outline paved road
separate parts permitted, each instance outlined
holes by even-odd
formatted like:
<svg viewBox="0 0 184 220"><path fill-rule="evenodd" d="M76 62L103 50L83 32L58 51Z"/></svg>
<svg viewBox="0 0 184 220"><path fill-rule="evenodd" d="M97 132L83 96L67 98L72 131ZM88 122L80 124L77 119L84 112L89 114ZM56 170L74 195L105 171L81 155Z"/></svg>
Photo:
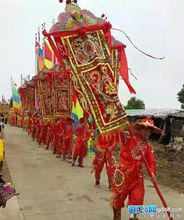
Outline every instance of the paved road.
<svg viewBox="0 0 184 220"><path fill-rule="evenodd" d="M107 189L107 178L104 171L102 178L102 184L100 188L94 187L94 177L90 174L91 168L91 158L86 158L85 163L86 167L84 169L76 167L74 168L69 164L58 159L48 151L42 148L38 148L36 142L33 142L29 136L20 129L7 126L5 143L6 147L6 155L7 161L14 184L16 187L17 191L21 193L17 200L16 197L10 201L6 209L0 211L0 219L7 220L90 220L112 220L112 215L111 210L109 207L109 199L111 194ZM179 194L175 191L162 187L162 191L171 207L182 207L184 210L184 195ZM147 190L145 202L147 204L154 204L161 206L156 194L150 182L146 180L146 190ZM128 210L124 210L122 219L128 219L126 214ZM183 220L183 213L179 213L182 215L181 218L174 218ZM159 219L166 219L161 214ZM150 217L145 218L144 219L150 220Z"/></svg>

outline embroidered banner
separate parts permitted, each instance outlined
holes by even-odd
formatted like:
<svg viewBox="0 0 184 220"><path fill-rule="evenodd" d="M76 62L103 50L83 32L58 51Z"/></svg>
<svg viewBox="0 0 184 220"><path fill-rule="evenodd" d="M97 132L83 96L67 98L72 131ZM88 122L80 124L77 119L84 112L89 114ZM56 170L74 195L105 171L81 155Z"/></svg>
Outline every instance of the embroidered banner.
<svg viewBox="0 0 184 220"><path fill-rule="evenodd" d="M48 119L46 118L51 118L53 115L53 102L52 89L48 82L46 75L45 77L44 77L40 75L37 82L38 82L38 88L40 96L40 102L41 110L43 118Z"/></svg>
<svg viewBox="0 0 184 220"><path fill-rule="evenodd" d="M78 96L81 105L86 112L92 114L101 133L104 133L118 128L122 128L128 124L126 117L125 111L119 100L118 96L119 74L126 69L126 75L128 70L125 56L122 56L125 47L122 43L120 46L118 41L114 42L110 32L111 24L104 19L97 17L87 10L82 10L76 3L66 4L65 11L58 16L58 21L51 28L49 34L44 29L43 34L47 37L57 59L61 66L64 73L69 75L72 80L73 84Z"/></svg>
<svg viewBox="0 0 184 220"><path fill-rule="evenodd" d="M61 48L61 41L69 56L69 60L67 65L71 66L71 70L72 77L76 78L80 87L80 91L84 94L85 98L99 128L102 133L108 131L124 126L127 122L125 111L120 102L118 96L118 90L117 90L119 82L118 77L113 69L111 54L108 45L104 32L101 30L98 31L90 32L83 36L69 36L58 39L58 37L56 41L58 48Z"/></svg>
<svg viewBox="0 0 184 220"><path fill-rule="evenodd" d="M62 75L63 74L60 74L53 76L54 82L54 90L53 88L55 104L54 114L56 117L60 117L69 116L71 115L72 107L72 96L71 83L67 77Z"/></svg>
<svg viewBox="0 0 184 220"><path fill-rule="evenodd" d="M72 107L72 96L71 83L67 77L59 72L51 72L51 71L36 77L38 78L37 79L38 89L40 96L40 104L43 117L45 118L58 117L56 118L62 117L66 117L71 115Z"/></svg>

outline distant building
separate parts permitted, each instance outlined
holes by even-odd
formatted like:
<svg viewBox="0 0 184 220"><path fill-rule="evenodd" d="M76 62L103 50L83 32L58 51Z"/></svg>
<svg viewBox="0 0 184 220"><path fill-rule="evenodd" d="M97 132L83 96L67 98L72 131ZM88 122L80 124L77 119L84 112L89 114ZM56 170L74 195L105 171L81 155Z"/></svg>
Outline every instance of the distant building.
<svg viewBox="0 0 184 220"><path fill-rule="evenodd" d="M133 109L129 110L126 110L126 112L128 119L131 122L129 123L133 123L138 119L143 118L148 116L152 118L153 119L156 126L160 128L165 132L165 136L160 138L160 137L156 137L161 139L160 140L160 142L167 144L172 138L179 137L184 138L184 112L183 110L173 109L144 109L146 110L138 109Z"/></svg>

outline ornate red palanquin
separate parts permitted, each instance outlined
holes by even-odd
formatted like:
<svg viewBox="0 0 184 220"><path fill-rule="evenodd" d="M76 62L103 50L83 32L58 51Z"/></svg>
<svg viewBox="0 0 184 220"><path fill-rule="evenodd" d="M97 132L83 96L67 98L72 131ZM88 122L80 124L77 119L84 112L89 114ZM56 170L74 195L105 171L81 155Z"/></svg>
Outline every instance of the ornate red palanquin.
<svg viewBox="0 0 184 220"><path fill-rule="evenodd" d="M36 83L36 87L38 91L40 101L40 105L42 113L43 118L47 119L55 117L53 118L67 117L71 115L72 107L72 92L71 83L69 79L65 74L61 73L61 68L56 65L56 66L49 70L48 69L44 69L40 74L34 77L34 79Z"/></svg>
<svg viewBox="0 0 184 220"><path fill-rule="evenodd" d="M101 133L106 133L106 132L125 127L128 125L126 115L118 96L119 75L127 76L128 71L125 52L124 53L125 46L113 38L111 34L111 24L104 19L96 17L89 11L80 9L80 8L76 3L66 4L65 12L61 13L58 18L58 22L56 22L48 33L44 29L43 33L45 37L47 37L56 57L62 68L62 72L70 77L74 88L83 110L92 115ZM128 78L124 76L124 80L128 80ZM130 84L128 89L131 89Z"/></svg>

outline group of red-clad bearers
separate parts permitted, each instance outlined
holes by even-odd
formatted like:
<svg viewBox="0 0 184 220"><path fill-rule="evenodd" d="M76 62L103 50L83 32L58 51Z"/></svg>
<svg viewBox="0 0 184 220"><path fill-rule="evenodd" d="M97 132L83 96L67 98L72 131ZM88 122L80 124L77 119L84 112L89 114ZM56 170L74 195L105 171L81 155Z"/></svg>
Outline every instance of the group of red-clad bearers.
<svg viewBox="0 0 184 220"><path fill-rule="evenodd" d="M74 128L73 124L77 122L71 117L61 118L57 118L53 120L42 120L38 112L34 112L34 115L29 112L25 114L21 113L16 115L16 116L18 119L16 124L11 124L11 125L20 127L27 131L29 135L31 135L33 139L37 141L39 146L43 144L46 146L46 149L51 149L52 153L57 155L58 158L62 158L63 160L67 160L72 163L72 166L75 166L75 162L77 161L79 167L84 167L83 164L84 157L86 156L87 150L87 142L90 137L90 128L88 122L83 118L79 119L79 122L75 129L76 133L75 145L73 142ZM15 116L15 113L14 115L11 117Z"/></svg>
<svg viewBox="0 0 184 220"><path fill-rule="evenodd" d="M16 113L9 113L8 117L8 121L11 126L17 126L17 117Z"/></svg>
<svg viewBox="0 0 184 220"><path fill-rule="evenodd" d="M149 118L144 119L129 127L128 131L118 131L108 135L99 134L95 126L94 127L89 124L85 118L81 118L78 125L75 130L76 134L75 145L73 142L74 126L75 120L71 117L63 119L56 119L53 121L45 121L40 119L38 114L35 113L32 117L28 113L26 120L26 124L19 117L19 127L23 127L32 136L33 140L37 141L39 145L43 144L46 145L46 149L51 149L54 154L55 152L60 159L72 161L72 166L75 166L76 161L78 161L78 166L83 168L83 160L87 152L87 142L91 136L94 141L91 146L95 148L95 156L93 162L93 170L95 177L95 185L99 187L101 174L105 164L109 183L109 188L113 193L112 201L111 202L113 209L113 220L121 220L121 208L125 207L124 201L128 198L128 205L143 205L144 195L145 192L144 187L144 181L142 169L143 160L141 154L143 154L147 160L151 171L155 176L156 161L151 146L148 142L148 138L152 132L158 134L162 134L162 131L158 128L154 126L153 121ZM115 160L114 153L115 149L117 151L120 158L118 162ZM138 218L135 214L130 217L131 220L137 220Z"/></svg>

